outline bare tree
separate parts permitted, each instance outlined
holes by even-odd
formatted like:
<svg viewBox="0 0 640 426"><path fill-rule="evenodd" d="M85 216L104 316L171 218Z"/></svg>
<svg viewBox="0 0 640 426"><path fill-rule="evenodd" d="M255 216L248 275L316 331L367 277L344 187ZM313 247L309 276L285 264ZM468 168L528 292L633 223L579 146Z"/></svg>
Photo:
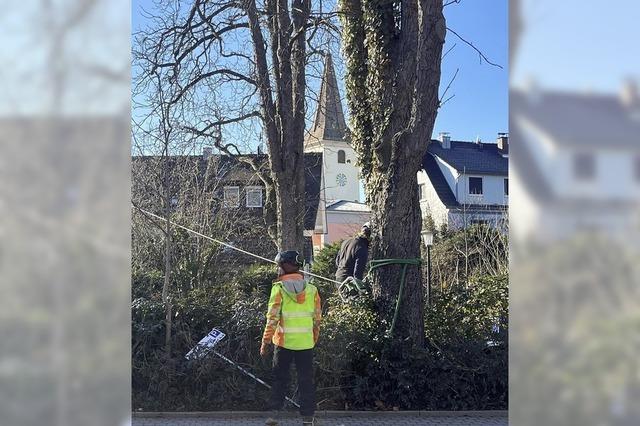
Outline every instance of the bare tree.
<svg viewBox="0 0 640 426"><path fill-rule="evenodd" d="M141 82L156 74L162 75L162 88L171 95L166 100L181 111L181 126L202 143L214 145L223 153L238 156L246 145L237 139L244 129L255 142L257 136L250 131L256 127L264 135L269 166L266 170L255 157L246 156L239 159L250 164L259 176L266 189L264 220L270 235L280 248L301 250L303 246L304 214L305 208L303 146L305 123L305 96L307 92L305 69L310 54L319 53L313 49L308 52L307 45L318 33L319 28L331 27L334 15L311 15L311 0L294 0L289 4L281 0L193 0L189 2L157 1L159 14L149 17L153 22L151 29L135 34L136 56L140 64Z"/></svg>
<svg viewBox="0 0 640 426"><path fill-rule="evenodd" d="M401 0L385 2L370 0L341 0L344 50L347 64L346 84L348 101L352 116L352 143L358 155L364 181L367 200L372 209L373 233L371 253L374 259L392 258L413 259L420 257L420 241L421 219L416 175L420 168L432 131L439 104L438 94L441 58L446 29L442 0ZM415 344L422 344L424 337L421 273L419 267L408 267L399 317L399 336L409 338ZM376 269L373 274L374 295L382 311L388 313L398 293L402 270L401 264Z"/></svg>
<svg viewBox="0 0 640 426"><path fill-rule="evenodd" d="M147 124L143 126L134 119L133 138L135 148L141 153L157 154L157 161L159 184L155 189L155 195L159 195L160 203L155 203L154 207L160 207L165 220L159 227L163 231L164 241L164 255L162 299L165 312L165 352L167 357L171 356L172 305L170 296L172 265L171 261L172 245L172 225L170 220L172 205L171 167L172 156L176 153L171 149L176 148L177 139L175 125L175 113L166 99L167 94L162 87L162 75L154 71L145 82L146 87L144 103L149 110L142 120ZM134 189L137 184L134 178ZM136 201L134 193L134 206Z"/></svg>

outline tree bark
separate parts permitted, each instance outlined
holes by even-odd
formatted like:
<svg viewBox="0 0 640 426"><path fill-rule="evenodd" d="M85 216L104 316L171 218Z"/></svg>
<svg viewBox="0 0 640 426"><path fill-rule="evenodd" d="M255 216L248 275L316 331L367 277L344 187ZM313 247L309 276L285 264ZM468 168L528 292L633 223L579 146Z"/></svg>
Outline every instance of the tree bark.
<svg viewBox="0 0 640 426"><path fill-rule="evenodd" d="M397 189L389 191L382 188L371 194L372 205L376 206L372 211L372 221L374 225L371 252L371 259L411 259L420 258L420 244L421 218L419 202L417 196L407 195L417 193L417 184L414 173L412 177L410 173L400 173L390 179ZM416 344L422 344L424 332L423 317L423 290L420 267L409 265L406 270L402 301L400 300L399 314L394 335L403 338L409 337ZM403 265L379 267L373 272L373 294L381 314L390 321L393 316L398 295Z"/></svg>
<svg viewBox="0 0 640 426"><path fill-rule="evenodd" d="M264 37L262 33L254 0L247 0L245 6L253 43L265 133L268 147L270 168L275 195L277 223L276 242L279 250L295 250L302 252L304 244L305 185L303 144L304 138L304 98L306 86L304 73L306 61L305 42L306 44L305 27L309 14L309 0L295 0L292 13L293 23L290 18L286 1L280 0L270 0L265 3L271 46L275 102L272 95L271 84Z"/></svg>
<svg viewBox="0 0 640 426"><path fill-rule="evenodd" d="M162 293L162 297L165 313L165 354L167 358L171 357L172 318L172 306L170 294L171 258L171 223L169 218L171 211L171 201L169 159L168 154L168 147L165 147L165 155L163 159L163 178L165 210L165 233L164 274L164 279Z"/></svg>
<svg viewBox="0 0 640 426"><path fill-rule="evenodd" d="M441 0L405 0L389 3L376 0L342 0L345 53L347 61L347 97L352 114L353 142L365 182L367 201L371 207L373 227L371 249L371 259L420 259L421 212L418 199L416 174L420 169L431 135L439 103L438 96L441 57L446 28ZM401 339L409 339L414 345L422 345L424 340L423 307L423 290L420 267L407 266L405 282L395 333ZM380 313L391 321L399 289L402 265L376 268L372 275L373 294ZM399 21L395 13L396 6L401 10Z"/></svg>

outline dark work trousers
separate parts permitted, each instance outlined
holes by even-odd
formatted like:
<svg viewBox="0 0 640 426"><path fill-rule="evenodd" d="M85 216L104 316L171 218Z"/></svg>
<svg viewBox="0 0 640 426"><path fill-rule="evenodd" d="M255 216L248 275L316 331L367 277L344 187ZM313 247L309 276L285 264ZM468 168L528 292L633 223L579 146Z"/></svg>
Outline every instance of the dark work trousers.
<svg viewBox="0 0 640 426"><path fill-rule="evenodd" d="M300 398L300 414L303 416L313 416L316 408L316 391L313 376L313 349L301 350L290 350L275 345L273 359L273 382L271 395L269 406L270 410L279 410L283 408L286 394L288 390L290 378L290 367L292 362L295 362L296 367Z"/></svg>

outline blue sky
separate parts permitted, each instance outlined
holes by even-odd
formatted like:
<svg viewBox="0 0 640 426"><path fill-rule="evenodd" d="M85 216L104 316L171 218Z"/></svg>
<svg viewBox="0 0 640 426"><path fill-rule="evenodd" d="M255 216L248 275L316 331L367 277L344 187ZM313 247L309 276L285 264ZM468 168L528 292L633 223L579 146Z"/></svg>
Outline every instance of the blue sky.
<svg viewBox="0 0 640 426"><path fill-rule="evenodd" d="M483 61L480 63L478 53L450 32L447 33L445 51L455 44L454 48L444 59L442 65L441 94L458 69L458 74L445 97L456 95L440 109L434 128L434 138L442 131L449 131L453 140L475 140L478 136L486 142L495 140L498 132L508 132L508 9L506 0L462 0L461 4L452 4L445 8L447 26L472 43L488 58L493 62L501 65L503 69L492 66Z"/></svg>
<svg viewBox="0 0 640 426"><path fill-rule="evenodd" d="M640 53L639 34L640 2L633 0L624 0L616 2L599 2L579 0L522 0L525 31L522 36L520 47L514 59L514 64L511 77L514 85L522 85L529 79L534 79L541 87L564 90L604 92L617 92L624 78L640 78Z"/></svg>
<svg viewBox="0 0 640 426"><path fill-rule="evenodd" d="M478 53L451 33L447 33L445 51L455 44L455 46L445 58L442 65L441 94L457 70L459 71L446 96L455 95L441 109L436 120L433 133L435 138L441 131L449 131L453 140L475 140L478 136L484 141L495 141L498 132L508 131L508 17L507 0L462 0L460 4L455 4L445 7L445 14L448 26L476 46L492 61L502 65L503 69L492 66L480 60ZM153 8L152 0L132 0L132 27L134 32L146 23L140 12L140 7ZM337 64L337 73L340 80L340 65ZM315 110L315 106L310 105L311 112ZM344 98L344 86L341 94Z"/></svg>

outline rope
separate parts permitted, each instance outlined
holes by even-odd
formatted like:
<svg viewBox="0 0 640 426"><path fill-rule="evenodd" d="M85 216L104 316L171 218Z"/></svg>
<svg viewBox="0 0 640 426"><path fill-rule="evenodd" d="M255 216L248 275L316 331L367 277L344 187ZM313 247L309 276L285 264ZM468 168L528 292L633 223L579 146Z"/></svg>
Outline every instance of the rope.
<svg viewBox="0 0 640 426"><path fill-rule="evenodd" d="M278 265L275 261L258 255L234 246L225 242L221 241L179 224L134 205L132 206L145 215L147 215L163 221L167 221L176 227L180 228L188 232L229 248L267 262ZM341 284L341 282L318 275L307 271L301 270L300 272L307 275L330 282L338 284Z"/></svg>
<svg viewBox="0 0 640 426"><path fill-rule="evenodd" d="M403 265L400 282L397 301L390 331L390 333L393 333L397 319L401 302L405 280L406 270L409 265L421 265L421 259L387 259L371 260L368 275L377 268L392 265L399 264ZM239 248L225 242L216 239L179 224L134 205L135 208L145 215L150 216L163 221L167 221L176 227L180 228L190 233L201 237L226 247L272 264L278 264L273 260L269 259ZM300 273L340 285L343 284L339 281L324 277L301 269Z"/></svg>
<svg viewBox="0 0 640 426"><path fill-rule="evenodd" d="M400 264L404 266L403 267L401 275L397 301L391 327L389 331L392 335L394 330L398 315L405 281L406 270L409 265L419 266L422 262L420 258L414 259L387 259L371 260L369 274L378 267Z"/></svg>

